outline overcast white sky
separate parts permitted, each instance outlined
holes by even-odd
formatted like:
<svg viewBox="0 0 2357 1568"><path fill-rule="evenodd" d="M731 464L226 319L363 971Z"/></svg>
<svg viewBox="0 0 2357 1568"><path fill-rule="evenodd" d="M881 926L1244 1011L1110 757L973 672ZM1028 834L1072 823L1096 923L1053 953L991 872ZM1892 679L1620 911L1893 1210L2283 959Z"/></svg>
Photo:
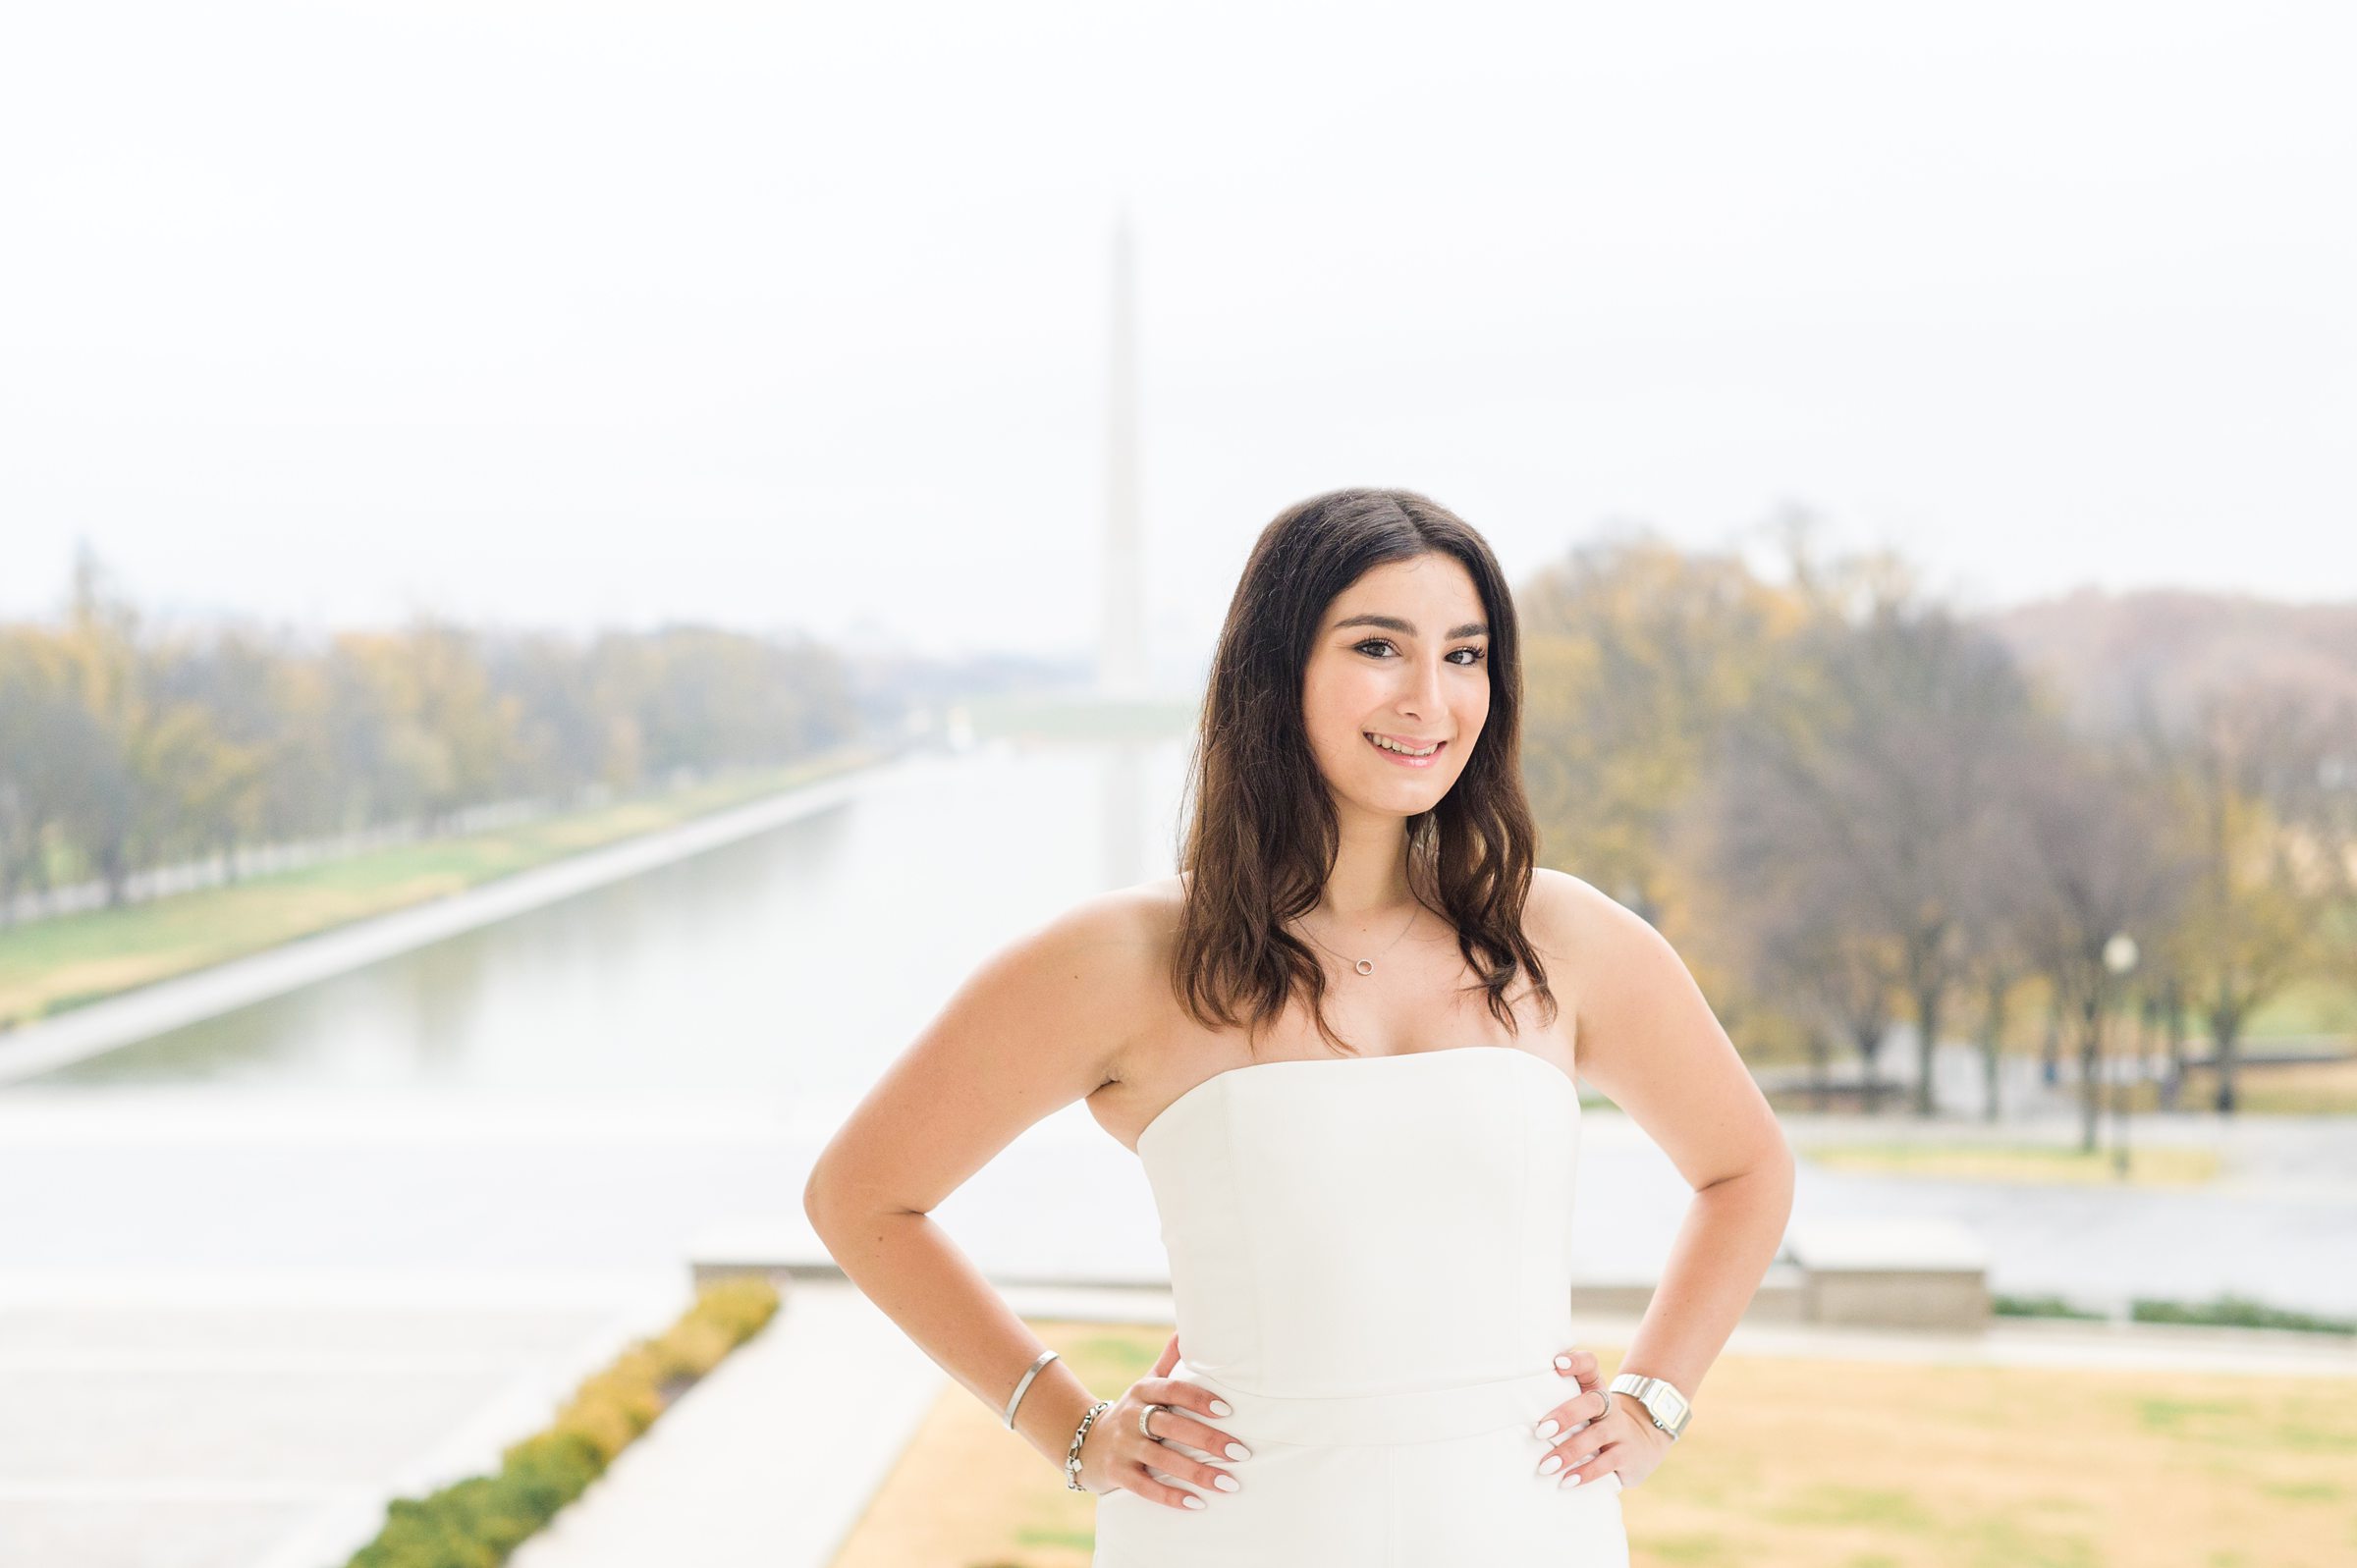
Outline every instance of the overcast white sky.
<svg viewBox="0 0 2357 1568"><path fill-rule="evenodd" d="M1902 548L1960 599L1988 604L2093 583L2231 586L2300 598L2357 598L2357 12L2330 4L1659 5L780 5L218 2L21 7L0 49L0 615L52 611L80 535L151 606L322 623L398 621L412 605L508 624L645 623L675 616L924 646L1085 650L1095 635L1109 236L1126 201L1139 246L1143 502L1158 663L1197 665L1254 532L1286 503L1338 484L1407 484L1461 512L1518 575L1599 529L1641 522L1696 546L1733 539L1788 500L1822 513L1841 539Z"/></svg>

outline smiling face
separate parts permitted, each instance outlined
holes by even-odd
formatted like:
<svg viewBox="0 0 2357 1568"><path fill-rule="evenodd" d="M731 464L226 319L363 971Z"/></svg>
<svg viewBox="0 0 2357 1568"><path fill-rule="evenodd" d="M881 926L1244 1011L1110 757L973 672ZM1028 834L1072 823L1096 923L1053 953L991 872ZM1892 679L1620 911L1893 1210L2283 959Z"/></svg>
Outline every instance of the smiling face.
<svg viewBox="0 0 2357 1568"><path fill-rule="evenodd" d="M1305 727L1319 767L1338 799L1373 812L1403 817L1428 810L1449 792L1482 730L1490 707L1487 619L1476 585L1462 565L1450 555L1433 553L1373 568L1336 597L1322 619L1303 676L1302 702Z"/></svg>

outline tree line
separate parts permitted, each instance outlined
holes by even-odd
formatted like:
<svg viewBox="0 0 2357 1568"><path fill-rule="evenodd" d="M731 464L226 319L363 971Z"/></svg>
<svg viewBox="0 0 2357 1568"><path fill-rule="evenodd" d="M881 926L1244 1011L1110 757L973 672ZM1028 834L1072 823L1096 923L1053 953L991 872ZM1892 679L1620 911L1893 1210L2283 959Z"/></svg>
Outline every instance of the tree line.
<svg viewBox="0 0 2357 1568"><path fill-rule="evenodd" d="M574 639L543 633L495 634L421 616L403 629L343 631L321 640L231 627L192 633L164 631L113 588L86 550L76 564L69 605L60 622L0 624L0 912L18 892L102 878L115 904L134 871L251 845L416 821L429 833L466 807L521 798L561 802L635 790L727 768L774 765L808 756L856 736L862 716L837 656L823 646L693 625Z"/></svg>
<svg viewBox="0 0 2357 1568"><path fill-rule="evenodd" d="M2091 722L1993 628L1926 597L1904 563L1883 553L1820 562L1797 526L1786 533L1790 580L1770 583L1732 556L1691 555L1643 537L1575 549L1518 591L1527 636L1527 771L1547 861L1579 873L1676 938L1730 1028L1798 1045L1820 1067L1835 1051L1856 1053L1872 1104L1877 1054L1901 1020L1916 1037L1915 1112L1936 1112L1931 1043L1965 1022L1981 1049L1994 1117L2001 1040L2023 998L2050 1008L2048 1041L2068 1040L2078 1055L2085 1146L2093 1150L2106 1020L2130 992L2166 1030L2170 1088L2181 1078L2192 1015L2214 1039L2220 1111L2234 1108L2237 1048L2253 1012L2302 979L2357 984L2357 661L2324 684L2216 671L2202 680L2137 681L2109 722Z"/></svg>

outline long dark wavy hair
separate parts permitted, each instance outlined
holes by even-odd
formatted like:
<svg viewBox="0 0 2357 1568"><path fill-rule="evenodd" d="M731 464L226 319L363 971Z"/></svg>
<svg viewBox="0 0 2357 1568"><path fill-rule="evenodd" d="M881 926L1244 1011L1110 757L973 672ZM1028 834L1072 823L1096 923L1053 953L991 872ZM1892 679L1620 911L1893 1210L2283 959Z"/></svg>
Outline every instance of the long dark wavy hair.
<svg viewBox="0 0 2357 1568"><path fill-rule="evenodd" d="M1490 704L1485 724L1453 785L1431 810L1407 818L1407 875L1416 897L1455 926L1460 950L1509 1033L1519 1032L1506 995L1516 976L1526 971L1551 1022L1558 1004L1521 921L1532 875L1536 837L1519 766L1522 676L1518 627L1508 586L1486 541L1459 517L1423 495L1403 489L1348 488L1317 495L1284 510L1263 529L1246 563L1218 640L1187 776L1193 810L1179 848L1185 893L1172 975L1180 1003L1204 1028L1244 1026L1250 1042L1302 991L1321 1037L1353 1055L1325 1018L1325 968L1285 923L1315 907L1340 850L1339 815L1308 739L1302 709L1303 677L1318 628L1334 599L1372 568L1438 552L1461 563L1478 590L1489 628Z"/></svg>

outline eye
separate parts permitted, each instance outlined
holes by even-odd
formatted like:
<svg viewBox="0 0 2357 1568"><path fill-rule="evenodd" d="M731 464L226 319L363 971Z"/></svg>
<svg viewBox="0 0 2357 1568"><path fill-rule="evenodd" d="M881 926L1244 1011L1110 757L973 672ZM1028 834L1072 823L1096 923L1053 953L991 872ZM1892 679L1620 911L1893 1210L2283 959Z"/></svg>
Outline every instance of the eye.
<svg viewBox="0 0 2357 1568"><path fill-rule="evenodd" d="M1456 654L1470 654L1471 658L1460 663L1459 668L1475 668L1486 661L1486 648L1468 646L1452 651L1450 658L1454 663ZM1370 638L1353 645L1353 651L1363 651L1373 646L1390 650L1392 646L1388 639Z"/></svg>

